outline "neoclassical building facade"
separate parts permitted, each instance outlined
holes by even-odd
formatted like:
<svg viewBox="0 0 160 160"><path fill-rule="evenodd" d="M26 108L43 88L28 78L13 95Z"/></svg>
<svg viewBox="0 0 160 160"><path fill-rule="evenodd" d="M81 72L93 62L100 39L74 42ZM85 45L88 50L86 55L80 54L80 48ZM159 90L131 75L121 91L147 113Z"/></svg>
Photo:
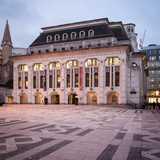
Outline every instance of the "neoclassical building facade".
<svg viewBox="0 0 160 160"><path fill-rule="evenodd" d="M109 19L104 18L103 19L99 19L81 22L43 28L42 27L43 32L39 35L35 41L30 45L28 54L26 55L17 56L13 57L14 65L14 84L13 95L15 103L27 104L28 103L43 104L45 100L50 104L74 104L78 102L80 104L125 104L133 102L138 104L143 102L143 76L142 72L143 70L142 65L143 61L141 56L136 52L137 45L135 29L135 25L131 23L129 24L124 24L121 22L109 22Z"/></svg>

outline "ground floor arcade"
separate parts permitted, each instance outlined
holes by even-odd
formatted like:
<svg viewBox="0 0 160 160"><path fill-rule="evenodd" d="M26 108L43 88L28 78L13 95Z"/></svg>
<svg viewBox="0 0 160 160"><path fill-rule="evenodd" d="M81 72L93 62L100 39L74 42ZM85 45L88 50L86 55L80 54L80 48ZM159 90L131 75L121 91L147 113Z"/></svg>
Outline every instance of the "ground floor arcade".
<svg viewBox="0 0 160 160"><path fill-rule="evenodd" d="M14 98L15 100L21 104L26 104L30 103L37 104L45 104L43 103L52 104L86 104L90 105L105 104L121 104L122 102L121 97L119 93L115 91L108 92L107 94L103 95L101 95L95 91L89 91L85 93L87 94L81 95L75 92L69 92L64 95L61 93L56 92L54 91L47 95L42 92L38 91L32 95L30 95L24 92L19 94L18 96Z"/></svg>

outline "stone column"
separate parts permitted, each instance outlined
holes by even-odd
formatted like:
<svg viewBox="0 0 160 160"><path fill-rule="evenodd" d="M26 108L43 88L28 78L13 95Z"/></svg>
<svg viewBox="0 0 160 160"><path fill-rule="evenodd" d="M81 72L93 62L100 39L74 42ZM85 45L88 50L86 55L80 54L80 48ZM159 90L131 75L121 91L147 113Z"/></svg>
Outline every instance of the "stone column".
<svg viewBox="0 0 160 160"><path fill-rule="evenodd" d="M126 58L125 56L122 60L121 58L120 73L120 88L119 93L120 91L119 96L119 103L122 104L126 104L127 102L127 65Z"/></svg>
<svg viewBox="0 0 160 160"><path fill-rule="evenodd" d="M104 104L105 103L105 99L103 98L105 98L105 94L104 89L105 91L104 84L105 79L104 66L104 61L102 58L100 61L98 72L98 89L99 87L98 94L99 99L98 102L100 104Z"/></svg>
<svg viewBox="0 0 160 160"><path fill-rule="evenodd" d="M28 103L34 103L34 99L33 86L33 72L32 65L29 65L28 68Z"/></svg>
<svg viewBox="0 0 160 160"><path fill-rule="evenodd" d="M19 94L18 89L18 66L14 65L13 70L14 68L13 73L13 95L12 95L14 99L14 103L19 103L19 97L18 92Z"/></svg>
<svg viewBox="0 0 160 160"><path fill-rule="evenodd" d="M61 95L60 99L60 103L63 104L67 103L67 100L66 93L67 95L66 90L66 75L65 71L66 71L65 67L65 63L62 63L61 68L61 93L60 97Z"/></svg>

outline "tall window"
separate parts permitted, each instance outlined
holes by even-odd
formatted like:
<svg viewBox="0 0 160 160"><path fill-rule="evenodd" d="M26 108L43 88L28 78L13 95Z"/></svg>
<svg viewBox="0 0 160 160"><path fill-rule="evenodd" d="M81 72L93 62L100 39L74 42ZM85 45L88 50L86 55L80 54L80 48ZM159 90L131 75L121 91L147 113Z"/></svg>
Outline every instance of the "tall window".
<svg viewBox="0 0 160 160"><path fill-rule="evenodd" d="M59 34L55 34L54 39L54 41L60 41L60 35Z"/></svg>
<svg viewBox="0 0 160 160"><path fill-rule="evenodd" d="M76 32L72 32L71 35L71 40L77 39L76 38L77 35Z"/></svg>
<svg viewBox="0 0 160 160"><path fill-rule="evenodd" d="M75 88L79 87L79 64L77 60L70 60L72 61L68 61L66 65L67 65L67 70L66 74L67 72L66 77L66 82L67 88Z"/></svg>
<svg viewBox="0 0 160 160"><path fill-rule="evenodd" d="M111 87L109 86L113 87L116 86L116 87L120 86L120 59L117 57L108 57L105 62L105 83L106 87Z"/></svg>
<svg viewBox="0 0 160 160"><path fill-rule="evenodd" d="M28 66L24 64L20 65L18 67L18 89L28 89Z"/></svg>
<svg viewBox="0 0 160 160"><path fill-rule="evenodd" d="M57 88L60 88L61 80L61 66L59 62L53 62L49 64L49 88L55 88L53 89Z"/></svg>
<svg viewBox="0 0 160 160"><path fill-rule="evenodd" d="M46 42L48 43L52 41L52 36L50 35L49 34L46 38Z"/></svg>
<svg viewBox="0 0 160 160"><path fill-rule="evenodd" d="M88 32L88 37L94 37L94 30L90 29Z"/></svg>
<svg viewBox="0 0 160 160"><path fill-rule="evenodd" d="M80 31L79 34L79 38L85 38L85 31Z"/></svg>
<svg viewBox="0 0 160 160"><path fill-rule="evenodd" d="M46 77L45 68L43 64L39 63L35 64L33 66L33 86L34 90L36 88L44 88L46 84Z"/></svg>
<svg viewBox="0 0 160 160"><path fill-rule="evenodd" d="M67 40L68 38L68 34L66 33L65 32L62 36L63 41L64 40Z"/></svg>
<svg viewBox="0 0 160 160"><path fill-rule="evenodd" d="M94 58L92 59L88 59L85 63L85 86L88 87L98 87L98 60Z"/></svg>

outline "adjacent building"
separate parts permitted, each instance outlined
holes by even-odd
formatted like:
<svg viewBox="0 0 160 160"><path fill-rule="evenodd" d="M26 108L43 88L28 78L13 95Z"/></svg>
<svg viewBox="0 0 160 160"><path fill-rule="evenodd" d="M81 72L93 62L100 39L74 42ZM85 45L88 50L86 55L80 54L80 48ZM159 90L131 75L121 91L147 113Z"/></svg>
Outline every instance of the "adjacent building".
<svg viewBox="0 0 160 160"><path fill-rule="evenodd" d="M12 98L13 80L13 65L11 57L12 57L12 47L13 49L12 43L8 21L7 22L5 28L3 37L0 50L0 103L4 103L6 101L10 103L14 99Z"/></svg>
<svg viewBox="0 0 160 160"><path fill-rule="evenodd" d="M142 51L145 53L147 62L147 90L146 99L149 103L153 103L153 102L157 103L158 101L160 104L160 45L159 45L152 44L148 46L143 48Z"/></svg>
<svg viewBox="0 0 160 160"><path fill-rule="evenodd" d="M143 84L143 56L137 52L137 35L135 32L135 24L130 23L125 25L121 22L111 22L106 18L86 21L61 25L42 28L42 32L29 47L27 55L13 56L14 68L14 81L13 98L15 103L31 103L40 104L44 103L44 99L48 101L49 104L74 104L78 100L78 104L121 104L136 103L138 104L143 103L144 99Z"/></svg>

